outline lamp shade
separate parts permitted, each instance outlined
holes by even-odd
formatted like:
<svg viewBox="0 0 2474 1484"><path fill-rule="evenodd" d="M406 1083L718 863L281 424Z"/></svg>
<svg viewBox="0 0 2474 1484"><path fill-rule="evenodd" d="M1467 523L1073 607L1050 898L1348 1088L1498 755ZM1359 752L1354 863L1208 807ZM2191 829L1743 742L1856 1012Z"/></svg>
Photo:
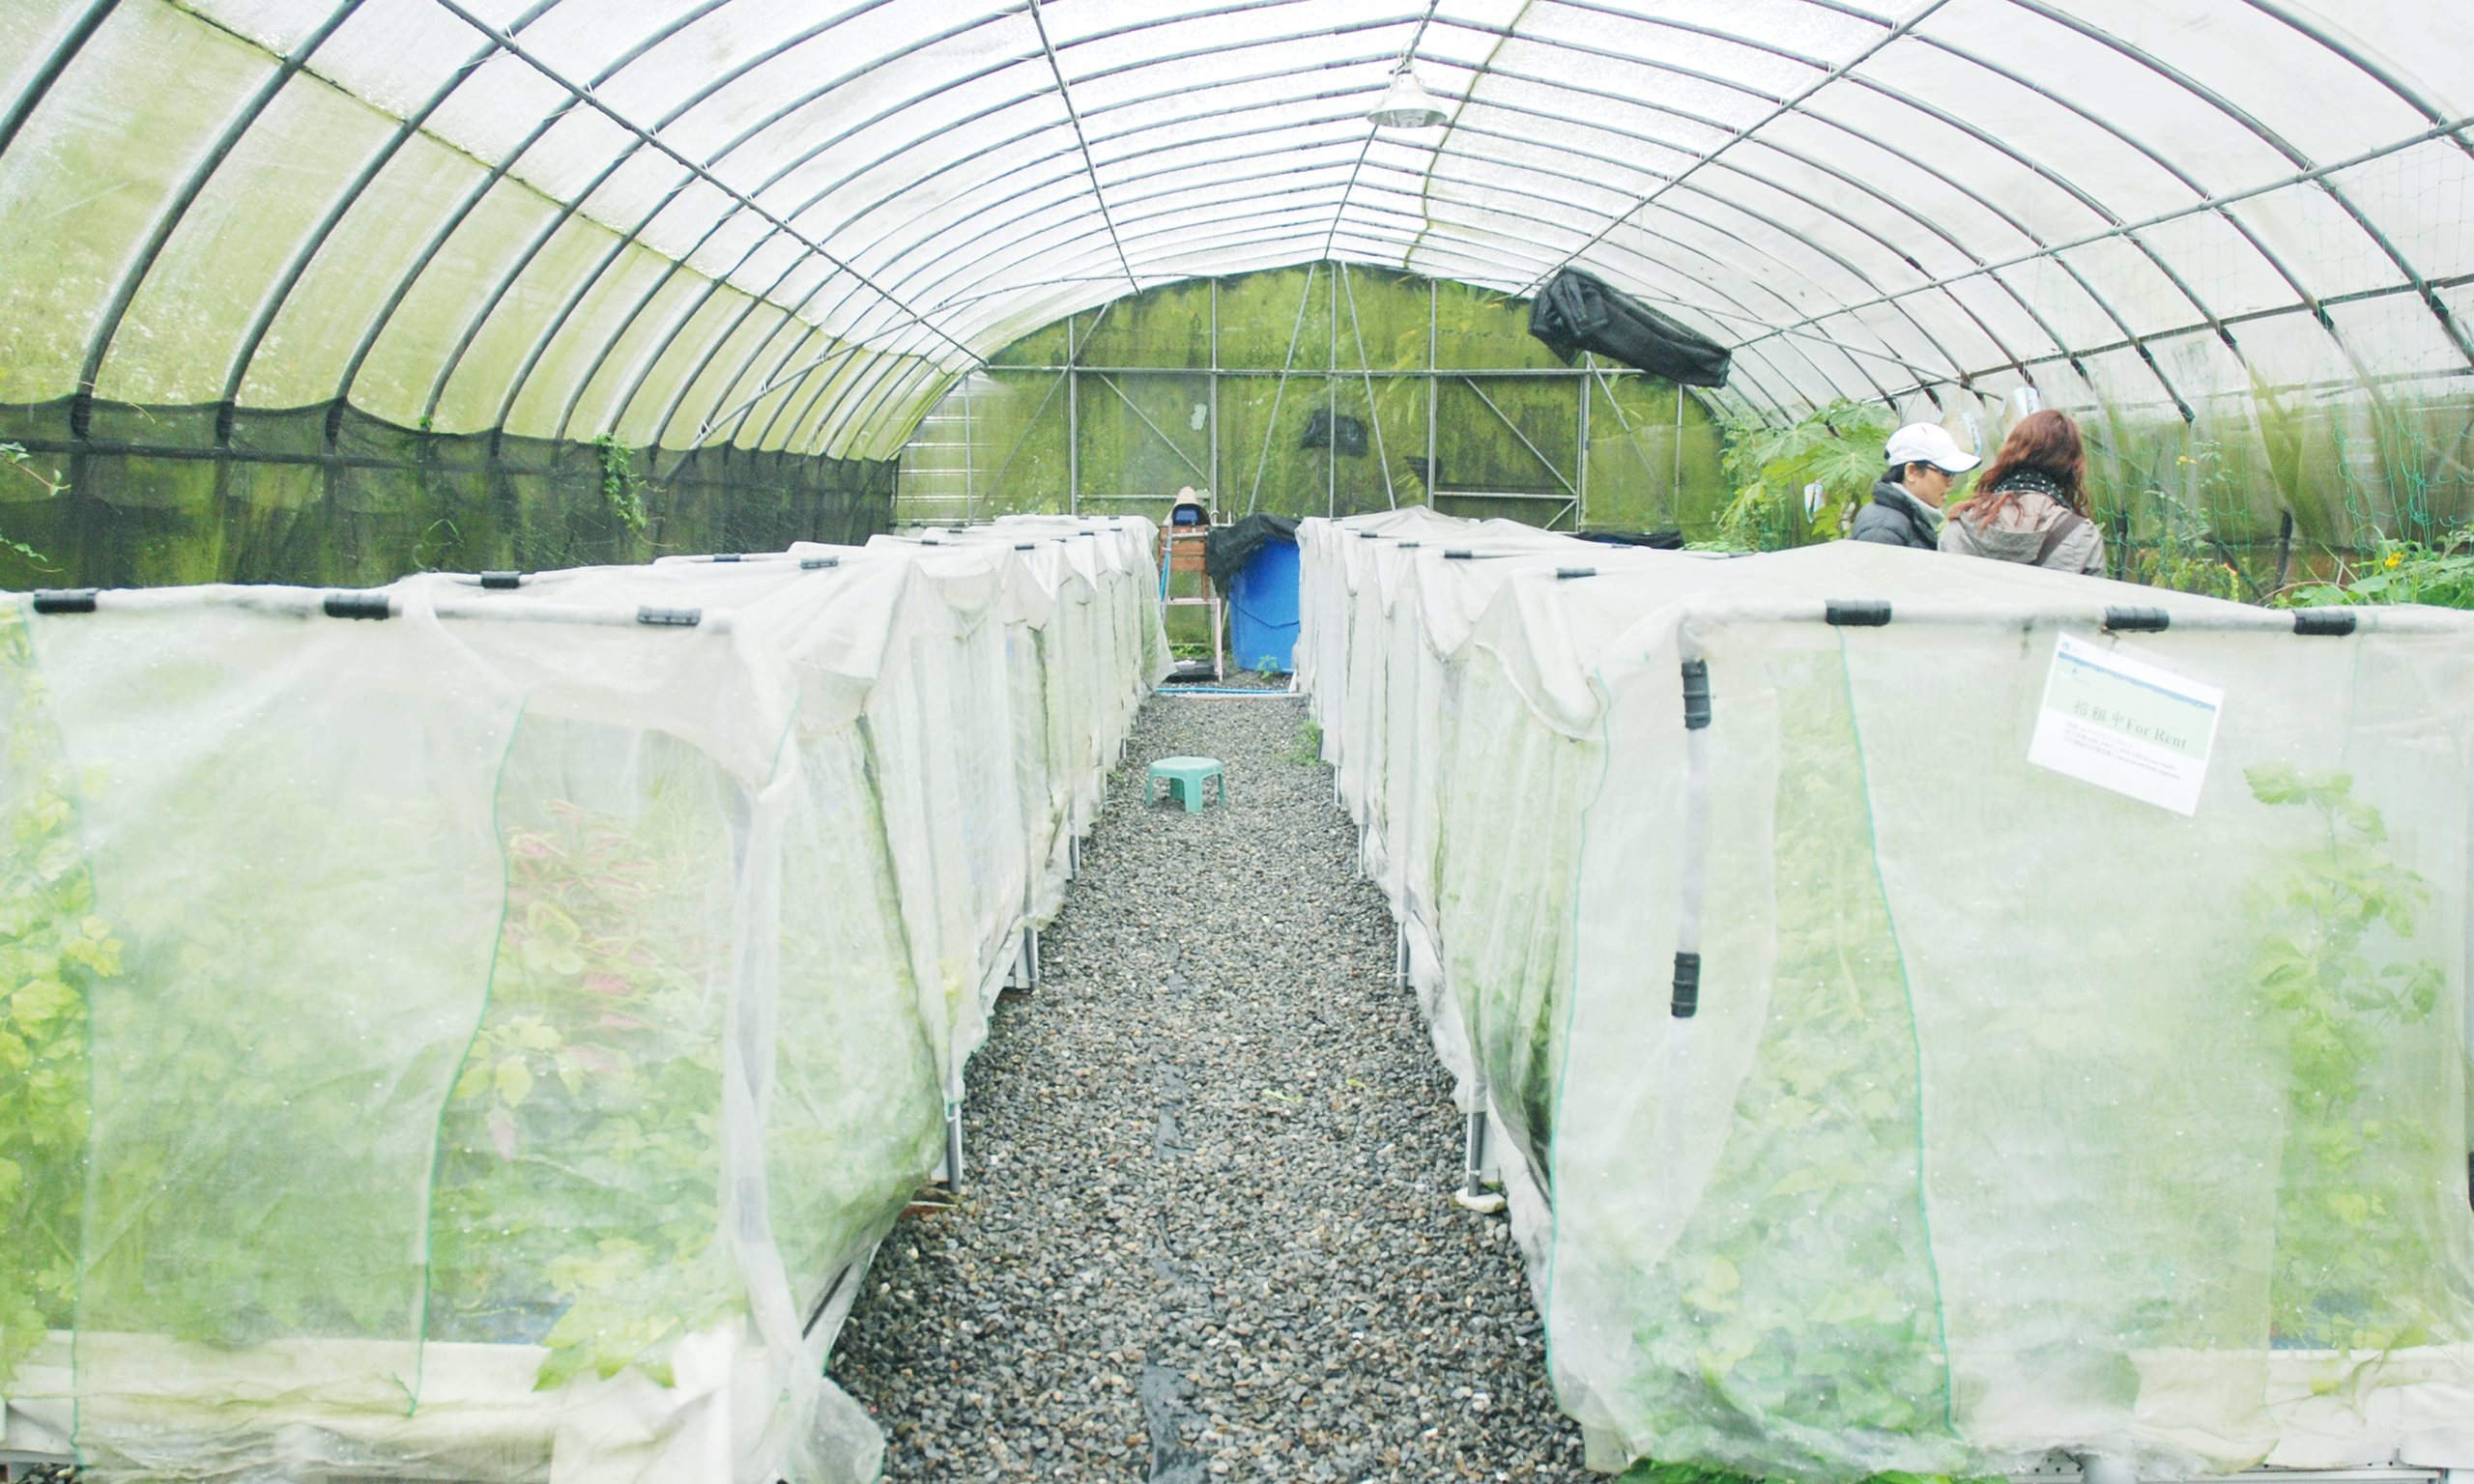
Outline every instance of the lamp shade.
<svg viewBox="0 0 2474 1484"><path fill-rule="evenodd" d="M1440 102L1422 85L1411 69L1405 65L1393 75L1385 94L1368 116L1378 127L1392 128L1422 128L1442 126L1449 117Z"/></svg>

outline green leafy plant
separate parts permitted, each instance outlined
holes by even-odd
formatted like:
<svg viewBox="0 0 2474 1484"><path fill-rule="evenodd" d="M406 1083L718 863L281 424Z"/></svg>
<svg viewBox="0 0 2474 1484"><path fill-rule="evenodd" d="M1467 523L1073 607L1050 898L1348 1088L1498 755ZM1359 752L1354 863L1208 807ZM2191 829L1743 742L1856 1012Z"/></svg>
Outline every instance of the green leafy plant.
<svg viewBox="0 0 2474 1484"><path fill-rule="evenodd" d="M1309 719L1302 722L1297 742L1289 751L1281 755L1282 760L1305 766L1318 765L1321 761L1322 730L1319 724Z"/></svg>
<svg viewBox="0 0 2474 1484"><path fill-rule="evenodd" d="M2153 480L2133 502L2121 573L2124 579L2151 585L2238 601L2245 596L2246 579L2215 533L2213 524L2202 502L2213 504L2229 496L2231 479L2220 444L2201 439L2175 456L2176 489Z"/></svg>
<svg viewBox="0 0 2474 1484"><path fill-rule="evenodd" d="M443 1131L432 1307L434 1327L450 1338L544 1342L552 1352L537 1379L544 1389L587 1372L607 1376L632 1363L666 1383L668 1350L685 1332L734 1311L733 1290L715 1256L721 1096L719 1005L705 980L719 948L702 916L703 898L678 875L710 867L679 813L660 809L634 822L554 802L538 823L508 831L509 891L489 1011L463 1063Z"/></svg>
<svg viewBox="0 0 2474 1484"><path fill-rule="evenodd" d="M606 505L629 533L641 536L648 530L649 520L642 499L646 482L636 468L632 451L618 442L615 436L605 434L592 441L600 472L600 487Z"/></svg>
<svg viewBox="0 0 2474 1484"><path fill-rule="evenodd" d="M77 1290L88 1121L88 987L121 973L122 943L96 904L93 882L77 835L73 800L79 789L99 793L106 781L97 773L73 782L60 751L43 682L35 669L21 606L0 604L0 725L6 728L6 768L0 768L0 1127L10 1130L0 1156L0 1386L51 1328L67 1327L73 1316Z"/></svg>
<svg viewBox="0 0 2474 1484"><path fill-rule="evenodd" d="M1772 550L1832 538L1840 532L1885 469L1883 449L1892 426L1887 409L1838 400L1782 426L1743 413L1721 415L1722 466L1732 496L1719 514L1714 540L1704 544L1730 550ZM1819 511L1807 516L1803 491L1815 482L1826 489Z"/></svg>
<svg viewBox="0 0 2474 1484"><path fill-rule="evenodd" d="M2410 1213L2439 1152L2433 1131L2415 1118L2382 1117L2382 1085L2396 1070L2389 1058L2400 1042L2438 1040L2445 1032L2437 1009L2445 979L2439 963L2411 954L2417 921L2431 899L2428 882L2386 853L2386 827L2379 812L2352 795L2352 779L2345 773L2307 774L2274 763L2245 771L2253 794L2262 805L2305 810L2318 817L2317 842L2254 881L2252 910L2263 929L2246 980L2267 1020L2283 1038L2288 1082L2272 1293L2274 1331L2280 1344L2337 1349L2385 1349L2424 1341L2451 1302L2432 1283L2450 1261Z"/></svg>
<svg viewBox="0 0 2474 1484"><path fill-rule="evenodd" d="M2332 577L2293 585L2273 596L2277 605L2290 607L2417 603L2474 610L2474 526L2460 526L2431 543L2381 538L2360 562L2339 561Z"/></svg>
<svg viewBox="0 0 2474 1484"><path fill-rule="evenodd" d="M1916 1048L1900 963L1874 870L1861 765L1846 742L1850 724L1839 665L1834 655L1779 667L1780 760L1775 810L1778 860L1796 863L1776 900L1768 1006L1754 1051L1721 1134L1723 1150L1671 1246L1641 1273L1629 1311L1630 1342L1641 1356L1624 1404L1654 1419L1668 1454L1708 1464L1775 1462L1783 1448L1809 1447L1801 1472L1844 1472L1849 1455L1961 1458L1945 1425L1949 1399L1931 1260L1918 1216L1920 1167ZM1689 1035L1712 1035L1723 984L1705 985L1703 1020L1677 1023Z"/></svg>

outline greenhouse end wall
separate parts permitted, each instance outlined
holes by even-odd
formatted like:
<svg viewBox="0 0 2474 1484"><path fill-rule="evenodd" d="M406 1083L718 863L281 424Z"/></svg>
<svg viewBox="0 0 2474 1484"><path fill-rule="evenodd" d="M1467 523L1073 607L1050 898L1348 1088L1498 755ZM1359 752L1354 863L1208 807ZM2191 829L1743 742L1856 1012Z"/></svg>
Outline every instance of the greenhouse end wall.
<svg viewBox="0 0 2474 1484"><path fill-rule="evenodd" d="M346 406L239 414L219 427L216 409L58 404L0 408L0 442L19 442L29 453L25 469L0 468L0 588L174 585L228 582L375 585L415 571L544 570L643 560L673 553L779 551L796 540L857 543L890 527L894 464L719 447L681 452L503 436L429 434L398 427Z"/></svg>
<svg viewBox="0 0 2474 1484"><path fill-rule="evenodd" d="M1561 528L1712 531L1722 503L1717 427L1698 399L1674 384L1600 360L1568 366L1526 331L1526 302L1463 284L1328 262L1223 279L1197 279L1149 290L1042 328L991 357L985 367L962 379L903 451L898 513L906 523L945 524L1019 510L1160 513L1182 485L1214 491L1214 507L1233 517L1253 510L1295 516L1361 513L1429 501L1452 514L1511 516ZM1314 430L1335 417L1353 420L1360 433L1336 445Z"/></svg>

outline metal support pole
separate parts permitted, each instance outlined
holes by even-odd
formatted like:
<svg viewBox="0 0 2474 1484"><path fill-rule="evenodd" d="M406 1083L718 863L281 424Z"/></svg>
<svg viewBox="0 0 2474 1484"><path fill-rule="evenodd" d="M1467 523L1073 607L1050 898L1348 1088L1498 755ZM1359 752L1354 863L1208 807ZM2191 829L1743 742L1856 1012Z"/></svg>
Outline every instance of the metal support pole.
<svg viewBox="0 0 2474 1484"><path fill-rule="evenodd" d="M1669 492L1669 511L1679 526L1682 499L1681 473L1684 391L1680 384L1675 387L1676 407L1675 434L1671 453L1673 468Z"/></svg>
<svg viewBox="0 0 2474 1484"><path fill-rule="evenodd" d="M1503 1195L1487 1193L1482 1185L1487 1134L1487 1114L1482 1109L1465 1115L1464 1164L1462 1184L1454 1196L1455 1203L1467 1209L1483 1213L1502 1212L1506 1203Z"/></svg>
<svg viewBox="0 0 2474 1484"><path fill-rule="evenodd" d="M1338 438L1337 405L1338 370L1338 268L1336 263L1334 272L1328 276L1327 290L1331 300L1329 352L1327 361L1327 516L1337 518L1337 469Z"/></svg>
<svg viewBox="0 0 2474 1484"><path fill-rule="evenodd" d="M1574 499L1574 518L1573 528L1577 530L1586 529L1590 438L1591 404L1595 384L1594 378L1581 382L1578 408L1577 479ZM1585 364L1595 371L1595 354L1585 352Z"/></svg>
<svg viewBox="0 0 2474 1484"><path fill-rule="evenodd" d="M1395 962L1394 974L1394 986L1395 990L1404 990L1409 986L1411 979L1411 949L1404 923L1395 927Z"/></svg>
<svg viewBox="0 0 2474 1484"><path fill-rule="evenodd" d="M1425 368L1428 395L1426 433L1425 488L1427 506L1432 509L1436 500L1439 411L1438 338L1439 292L1436 281L1429 279L1428 355Z"/></svg>
<svg viewBox="0 0 2474 1484"><path fill-rule="evenodd" d="M1079 373L1077 368L1079 348L1076 341L1075 322L1069 319L1069 350L1066 375L1068 448L1068 480L1069 513L1079 515Z"/></svg>
<svg viewBox="0 0 2474 1484"><path fill-rule="evenodd" d="M945 1165L947 1173L946 1185L949 1192L959 1196L964 1186L964 1156L961 1104L957 1101L947 1103L945 1126Z"/></svg>
<svg viewBox="0 0 2474 1484"><path fill-rule="evenodd" d="M1220 391L1221 379L1218 278L1210 279L1210 374L1207 385L1207 424L1209 442L1210 509L1215 512L1221 511L1221 475L1222 468Z"/></svg>

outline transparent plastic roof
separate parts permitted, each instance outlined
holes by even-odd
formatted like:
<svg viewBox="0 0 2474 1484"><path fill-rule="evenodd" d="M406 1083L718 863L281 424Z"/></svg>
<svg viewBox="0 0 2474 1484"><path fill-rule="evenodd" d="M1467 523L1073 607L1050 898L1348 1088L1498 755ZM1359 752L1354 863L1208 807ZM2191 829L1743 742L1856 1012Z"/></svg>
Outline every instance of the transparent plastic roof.
<svg viewBox="0 0 2474 1484"><path fill-rule="evenodd" d="M1765 411L1846 397L1925 405L1951 387L2181 413L2268 389L2457 383L2474 357L2458 311L2474 277L2465 213L2474 168L2474 6L2420 0L14 0L0 9L0 397L277 409L349 401L406 427L887 457L956 375L1038 326L1161 283L1330 258L1527 293L1566 264L1582 266L1738 349L1729 397ZM1404 57L1451 116L1441 128L1377 130L1366 115Z"/></svg>

